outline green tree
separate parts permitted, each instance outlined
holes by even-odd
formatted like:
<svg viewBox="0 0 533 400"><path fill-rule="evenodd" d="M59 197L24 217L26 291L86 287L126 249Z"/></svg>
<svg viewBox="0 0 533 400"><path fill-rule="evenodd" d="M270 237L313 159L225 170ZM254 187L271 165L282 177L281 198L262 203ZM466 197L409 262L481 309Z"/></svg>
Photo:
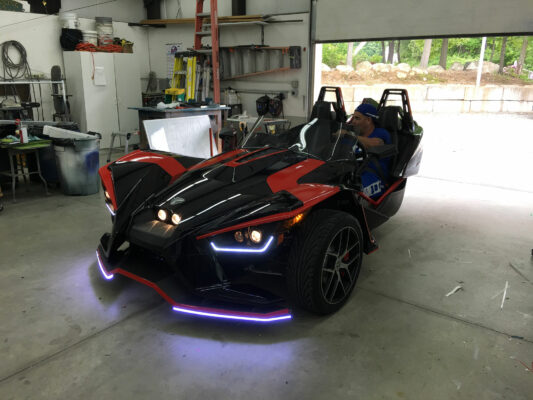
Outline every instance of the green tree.
<svg viewBox="0 0 533 400"><path fill-rule="evenodd" d="M478 60L481 46L481 38L448 38L448 53L446 59L446 69L454 62L465 63L469 61ZM503 65L507 66L520 59L521 51L525 48L523 66L524 70L533 70L533 37L528 37L525 45L523 36L510 36L506 40ZM401 61L407 63L412 66L419 65L424 47L424 40L401 40L397 51L401 56ZM331 67L341 64L346 64L348 43L333 43L323 45L323 62ZM359 53L353 57L353 66L362 61L369 61L373 63L382 62L382 41L367 43ZM501 52L503 37L495 37L489 43L490 51L485 51L485 60L497 62ZM443 46L443 39L434 39L429 56L428 65L438 65L441 60L441 50Z"/></svg>
<svg viewBox="0 0 533 400"><path fill-rule="evenodd" d="M346 60L347 50L347 43L332 43L328 44L323 44L323 63L324 63L331 67L334 67L341 64L344 64Z"/></svg>

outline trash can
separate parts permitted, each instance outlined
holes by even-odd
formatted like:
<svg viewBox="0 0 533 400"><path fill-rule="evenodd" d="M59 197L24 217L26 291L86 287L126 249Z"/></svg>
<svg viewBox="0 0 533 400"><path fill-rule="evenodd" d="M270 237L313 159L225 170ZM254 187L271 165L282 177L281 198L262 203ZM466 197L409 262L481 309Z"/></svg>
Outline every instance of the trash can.
<svg viewBox="0 0 533 400"><path fill-rule="evenodd" d="M97 133L86 133L74 132L54 127L46 126L43 131L44 135L50 136L53 140L56 162L59 174L60 183L64 194L69 195L88 195L98 193L100 185L98 173L99 165L99 143L101 136Z"/></svg>

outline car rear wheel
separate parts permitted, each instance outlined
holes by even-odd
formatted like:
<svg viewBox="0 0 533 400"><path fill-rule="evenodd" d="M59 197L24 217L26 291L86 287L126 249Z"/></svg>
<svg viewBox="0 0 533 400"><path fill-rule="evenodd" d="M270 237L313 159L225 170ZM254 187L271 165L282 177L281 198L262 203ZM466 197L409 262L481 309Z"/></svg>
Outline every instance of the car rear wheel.
<svg viewBox="0 0 533 400"><path fill-rule="evenodd" d="M348 213L332 210L317 210L309 215L304 221L296 235L294 244L291 249L287 274L288 290L293 300L302 307L317 314L330 314L341 308L347 300L353 290L361 268L363 243L361 227L357 219Z"/></svg>

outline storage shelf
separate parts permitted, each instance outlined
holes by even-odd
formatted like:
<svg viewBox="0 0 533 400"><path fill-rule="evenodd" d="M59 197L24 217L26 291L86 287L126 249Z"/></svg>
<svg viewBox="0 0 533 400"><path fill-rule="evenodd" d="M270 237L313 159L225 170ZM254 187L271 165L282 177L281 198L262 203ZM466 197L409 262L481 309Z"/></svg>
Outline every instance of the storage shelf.
<svg viewBox="0 0 533 400"><path fill-rule="evenodd" d="M268 17L261 15L247 15L243 16L234 16L218 17L219 26L221 23L228 24L260 22L268 22ZM195 18L182 18L180 19L153 19L141 20L138 24L145 25L156 25L179 24L195 24Z"/></svg>

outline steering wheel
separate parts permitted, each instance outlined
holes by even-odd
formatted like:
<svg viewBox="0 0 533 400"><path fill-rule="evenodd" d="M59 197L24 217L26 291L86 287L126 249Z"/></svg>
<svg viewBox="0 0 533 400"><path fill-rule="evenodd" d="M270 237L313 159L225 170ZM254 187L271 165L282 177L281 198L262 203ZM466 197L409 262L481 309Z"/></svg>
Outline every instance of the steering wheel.
<svg viewBox="0 0 533 400"><path fill-rule="evenodd" d="M368 157L368 152L366 148L364 146L359 140L357 135L355 136L356 140L356 147L357 145L356 154L356 160L363 159L361 160L366 160Z"/></svg>
<svg viewBox="0 0 533 400"><path fill-rule="evenodd" d="M355 155L355 160L351 174L349 179L353 182L357 182L356 177L361 175L362 171L369 164L367 163L368 157L368 153L365 147L357 139L356 145L357 147Z"/></svg>

